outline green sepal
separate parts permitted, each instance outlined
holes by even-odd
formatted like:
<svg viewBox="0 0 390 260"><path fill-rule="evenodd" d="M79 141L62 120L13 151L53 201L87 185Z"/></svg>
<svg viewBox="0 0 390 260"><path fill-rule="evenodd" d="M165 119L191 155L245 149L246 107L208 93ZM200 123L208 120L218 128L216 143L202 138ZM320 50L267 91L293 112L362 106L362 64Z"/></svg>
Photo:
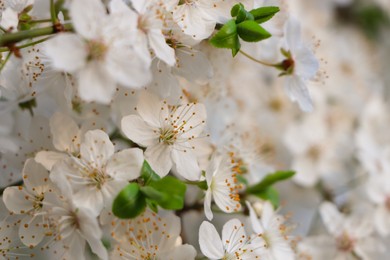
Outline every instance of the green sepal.
<svg viewBox="0 0 390 260"><path fill-rule="evenodd" d="M268 38L271 37L271 34L254 21L253 21L247 20L249 21L244 21L237 25L237 32L241 39L248 42L257 42Z"/></svg>
<svg viewBox="0 0 390 260"><path fill-rule="evenodd" d="M145 210L146 204L145 196L140 192L140 189L137 183L130 183L123 189L119 193L114 200L112 207L112 211L115 216L119 218L124 219L134 218L141 214Z"/></svg>
<svg viewBox="0 0 390 260"><path fill-rule="evenodd" d="M245 191L250 194L257 194L264 191L276 183L290 178L294 176L296 172L292 171L277 171L277 172L270 174L263 178L263 180L259 182L259 183L249 187Z"/></svg>
<svg viewBox="0 0 390 260"><path fill-rule="evenodd" d="M237 32L237 27L235 21L232 19L225 23L222 27L209 41L212 46L219 48L224 48L231 49L233 57L237 54L241 46L239 40L239 38Z"/></svg>
<svg viewBox="0 0 390 260"><path fill-rule="evenodd" d="M251 10L250 12L253 16L255 21L259 24L259 23L263 23L271 19L276 13L280 11L279 7L273 6L265 6L267 7L262 7L255 9Z"/></svg>

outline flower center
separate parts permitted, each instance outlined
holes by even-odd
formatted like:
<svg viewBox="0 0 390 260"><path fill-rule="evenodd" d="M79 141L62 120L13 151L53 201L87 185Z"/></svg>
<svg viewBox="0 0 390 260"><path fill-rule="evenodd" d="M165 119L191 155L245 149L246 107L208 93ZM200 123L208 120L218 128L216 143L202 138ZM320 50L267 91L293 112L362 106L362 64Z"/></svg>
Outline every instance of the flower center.
<svg viewBox="0 0 390 260"><path fill-rule="evenodd" d="M90 60L103 60L107 52L107 47L102 41L96 40L91 40L87 42L88 55L87 59Z"/></svg>
<svg viewBox="0 0 390 260"><path fill-rule="evenodd" d="M42 202L44 198L44 194L43 193L39 195L34 196L36 197L35 198L33 205L33 208L36 210L41 209L43 205Z"/></svg>
<svg viewBox="0 0 390 260"><path fill-rule="evenodd" d="M94 169L88 176L96 186L98 189L102 189L101 188L109 178L109 176L108 176L102 172L96 169Z"/></svg>
<svg viewBox="0 0 390 260"><path fill-rule="evenodd" d="M175 142L177 138L176 137L177 131L171 128L161 128L160 131L159 141L160 143L163 142L164 144L171 145Z"/></svg>
<svg viewBox="0 0 390 260"><path fill-rule="evenodd" d="M347 252L351 252L353 250L354 246L354 240L351 238L350 238L348 234L344 232L342 235L337 238L336 239L337 248L341 251Z"/></svg>

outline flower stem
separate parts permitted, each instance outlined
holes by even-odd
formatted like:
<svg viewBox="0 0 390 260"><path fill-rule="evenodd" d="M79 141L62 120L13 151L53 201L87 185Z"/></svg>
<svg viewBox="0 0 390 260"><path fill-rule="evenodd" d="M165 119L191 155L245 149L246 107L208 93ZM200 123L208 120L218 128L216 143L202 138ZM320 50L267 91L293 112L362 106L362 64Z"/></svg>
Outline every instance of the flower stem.
<svg viewBox="0 0 390 260"><path fill-rule="evenodd" d="M52 24L54 25L58 23L58 21L55 8L54 0L50 0L50 11Z"/></svg>
<svg viewBox="0 0 390 260"><path fill-rule="evenodd" d="M241 50L238 51L246 57L253 61L262 65L272 67L276 67L276 64L269 63L259 60L256 59L247 53Z"/></svg>
<svg viewBox="0 0 390 260"><path fill-rule="evenodd" d="M23 40L29 39L37 37L51 35L58 32L58 31L55 26L48 26L50 27L39 28L26 31L21 31L13 33L8 33L1 35L0 36L0 46L7 47L5 46L19 42ZM63 30L65 31L69 31L73 29L72 25L70 24L64 24L63 26Z"/></svg>

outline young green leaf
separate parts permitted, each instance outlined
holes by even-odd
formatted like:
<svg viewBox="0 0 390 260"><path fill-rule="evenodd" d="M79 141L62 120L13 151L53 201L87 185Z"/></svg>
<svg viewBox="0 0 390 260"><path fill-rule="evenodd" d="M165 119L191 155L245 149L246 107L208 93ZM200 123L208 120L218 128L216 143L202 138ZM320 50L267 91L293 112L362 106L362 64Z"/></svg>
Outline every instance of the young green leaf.
<svg viewBox="0 0 390 260"><path fill-rule="evenodd" d="M156 181L161 179L159 175L158 175L152 170L150 166L146 160L145 159L141 170L141 177L143 180L145 185L147 185L152 181Z"/></svg>
<svg viewBox="0 0 390 260"><path fill-rule="evenodd" d="M268 38L271 37L271 34L259 25L254 21L245 21L237 25L237 32L241 39L248 42L257 42Z"/></svg>
<svg viewBox="0 0 390 260"><path fill-rule="evenodd" d="M278 171L276 172L268 175L261 181L257 184L249 187L247 188L246 192L250 194L256 194L264 191L271 186L277 182L288 179L294 176L295 172L293 171Z"/></svg>
<svg viewBox="0 0 390 260"><path fill-rule="evenodd" d="M237 33L237 28L236 24L234 20L230 20L225 24L222 27L209 41L214 47L231 49L232 51L233 56L235 56L238 52L240 48L240 44L239 39Z"/></svg>
<svg viewBox="0 0 390 260"><path fill-rule="evenodd" d="M154 201L164 209L177 210L182 209L184 205L184 198L186 190L186 185L179 180L171 176L167 176L158 181L154 181L150 182L149 186L142 187L141 189L142 193L150 199Z"/></svg>
<svg viewBox="0 0 390 260"><path fill-rule="evenodd" d="M274 207L274 208L278 208L280 203L280 199L277 190L272 187L270 187L265 190L261 192L254 194L256 196L264 200L270 201Z"/></svg>
<svg viewBox="0 0 390 260"><path fill-rule="evenodd" d="M231 10L231 15L232 17L236 17L236 24L240 23L246 20L254 20L254 17L250 12L246 11L244 5L241 3L234 5L232 9Z"/></svg>
<svg viewBox="0 0 390 260"><path fill-rule="evenodd" d="M265 6L267 7L262 7L255 9L251 10L250 12L253 16L255 21L258 23L263 23L271 19L276 13L280 11L279 7L273 6Z"/></svg>
<svg viewBox="0 0 390 260"><path fill-rule="evenodd" d="M119 218L126 219L130 218L134 218L143 212L146 206L146 202L144 196L140 191L138 184L134 183L130 183L123 189L122 189L114 200L112 208L112 213Z"/></svg>

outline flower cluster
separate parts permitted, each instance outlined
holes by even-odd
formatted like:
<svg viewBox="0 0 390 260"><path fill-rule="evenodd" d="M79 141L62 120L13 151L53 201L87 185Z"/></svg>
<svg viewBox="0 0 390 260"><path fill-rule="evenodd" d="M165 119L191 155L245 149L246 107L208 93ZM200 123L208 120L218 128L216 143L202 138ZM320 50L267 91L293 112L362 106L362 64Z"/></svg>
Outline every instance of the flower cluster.
<svg viewBox="0 0 390 260"><path fill-rule="evenodd" d="M256 0L2 0L0 7L0 259L183 259L264 259L268 260L319 259L385 259L389 253L390 217L390 139L387 133L389 123L386 78L379 73L380 54L387 55L385 45L390 13L388 2L377 0L371 7L354 0L310 1Z"/></svg>

